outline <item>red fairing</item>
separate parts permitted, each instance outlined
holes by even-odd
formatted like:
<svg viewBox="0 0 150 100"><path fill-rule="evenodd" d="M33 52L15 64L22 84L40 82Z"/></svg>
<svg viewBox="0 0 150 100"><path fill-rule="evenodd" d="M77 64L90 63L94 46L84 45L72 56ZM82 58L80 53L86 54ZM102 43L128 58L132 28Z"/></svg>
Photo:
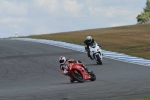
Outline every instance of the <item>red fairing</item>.
<svg viewBox="0 0 150 100"><path fill-rule="evenodd" d="M75 72L78 71L81 73L84 80L90 80L91 79L91 75L88 74L82 66L83 65L79 63L79 64L70 63L68 66L68 76L70 76L72 80L71 73L73 71Z"/></svg>

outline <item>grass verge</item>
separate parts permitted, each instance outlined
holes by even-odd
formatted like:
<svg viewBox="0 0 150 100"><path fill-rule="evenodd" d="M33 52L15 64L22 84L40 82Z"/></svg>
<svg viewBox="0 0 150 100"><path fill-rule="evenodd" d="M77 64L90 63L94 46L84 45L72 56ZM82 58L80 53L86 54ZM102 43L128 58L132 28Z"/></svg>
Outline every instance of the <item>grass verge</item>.
<svg viewBox="0 0 150 100"><path fill-rule="evenodd" d="M67 32L62 32L55 34L46 34L40 35L26 36L29 38L34 38L45 39L62 41L72 43L84 45L83 42L86 38L86 36L91 35L102 47L102 49L116 52L123 53L134 56L150 59L150 24L145 24L143 25L135 25L116 27L107 28L93 29L86 30Z"/></svg>

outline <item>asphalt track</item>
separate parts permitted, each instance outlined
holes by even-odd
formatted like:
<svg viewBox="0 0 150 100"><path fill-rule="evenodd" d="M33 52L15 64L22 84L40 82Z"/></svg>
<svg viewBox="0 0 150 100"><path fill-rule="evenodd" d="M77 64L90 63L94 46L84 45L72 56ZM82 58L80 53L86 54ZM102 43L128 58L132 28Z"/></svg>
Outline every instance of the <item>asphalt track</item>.
<svg viewBox="0 0 150 100"><path fill-rule="evenodd" d="M122 62L105 58L103 58L103 65L96 65L94 61L92 61L87 57L85 53L80 52L62 48L39 43L19 41L15 40L8 40L0 40L0 100L123 100L127 98L137 98L150 96L150 67L143 66L134 64L130 64L125 62ZM69 82L69 78L63 75L60 70L59 66L58 59L62 54L68 58L72 58L80 60L90 69L96 74L97 80L93 82L87 81L83 83L79 83L75 82L73 84Z"/></svg>

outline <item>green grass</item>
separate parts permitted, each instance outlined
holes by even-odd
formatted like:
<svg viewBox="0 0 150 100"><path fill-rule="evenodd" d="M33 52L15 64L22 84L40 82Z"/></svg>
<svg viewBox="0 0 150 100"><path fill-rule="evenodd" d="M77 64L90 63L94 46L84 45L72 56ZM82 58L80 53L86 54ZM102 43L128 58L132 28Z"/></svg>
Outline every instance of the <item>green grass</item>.
<svg viewBox="0 0 150 100"><path fill-rule="evenodd" d="M135 25L116 27L105 28L93 29L86 30L67 32L63 32L56 34L45 34L41 35L27 36L30 38L35 38L46 39L62 41L72 43L79 44L83 45L83 41L85 40L87 35L91 35L102 47L102 49L116 52L123 53L134 56L150 59L150 24L146 24L142 25Z"/></svg>

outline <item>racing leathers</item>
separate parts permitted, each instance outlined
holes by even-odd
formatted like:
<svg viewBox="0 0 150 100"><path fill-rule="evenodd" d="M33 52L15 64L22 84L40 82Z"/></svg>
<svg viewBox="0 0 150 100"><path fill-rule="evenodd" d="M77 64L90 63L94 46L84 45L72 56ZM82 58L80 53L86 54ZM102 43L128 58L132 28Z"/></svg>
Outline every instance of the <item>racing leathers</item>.
<svg viewBox="0 0 150 100"><path fill-rule="evenodd" d="M92 58L90 54L89 48L90 44L94 43L94 39L93 38L89 44L88 40L85 40L84 42L85 46L86 44L85 49L87 52L88 58L89 56L92 61Z"/></svg>

